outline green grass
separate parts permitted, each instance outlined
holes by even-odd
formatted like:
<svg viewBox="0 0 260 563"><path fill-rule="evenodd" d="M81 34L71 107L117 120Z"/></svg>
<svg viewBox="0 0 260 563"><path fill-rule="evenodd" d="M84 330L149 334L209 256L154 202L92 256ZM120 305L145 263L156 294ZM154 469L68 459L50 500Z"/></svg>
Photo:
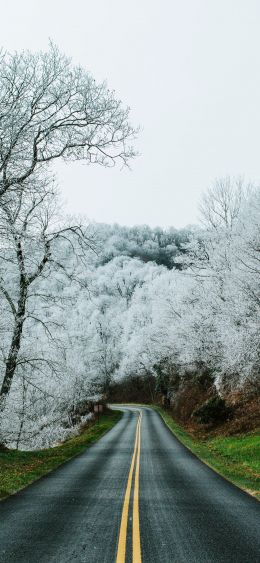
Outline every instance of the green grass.
<svg viewBox="0 0 260 563"><path fill-rule="evenodd" d="M246 434L239 436L222 436L208 438L207 440L200 440L192 436L182 427L174 421L170 414L160 407L154 407L160 414L177 438L202 460L224 477L236 485L259 499L260 499L260 434L255 432Z"/></svg>
<svg viewBox="0 0 260 563"><path fill-rule="evenodd" d="M79 435L65 442L61 445L56 447L37 451L20 451L14 450L0 451L0 499L16 492L57 467L66 461L82 452L94 442L114 426L121 417L122 413L118 411L108 411L100 416L99 424L96 422L87 428Z"/></svg>

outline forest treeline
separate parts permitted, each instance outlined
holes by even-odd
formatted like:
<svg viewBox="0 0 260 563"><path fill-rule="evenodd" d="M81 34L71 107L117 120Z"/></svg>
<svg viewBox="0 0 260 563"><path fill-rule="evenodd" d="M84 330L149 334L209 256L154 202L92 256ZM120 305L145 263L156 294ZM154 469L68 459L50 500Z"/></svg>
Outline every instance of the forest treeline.
<svg viewBox="0 0 260 563"><path fill-rule="evenodd" d="M259 307L260 189L237 179L227 178L219 180L203 195L200 206L201 224L181 231L142 228L122 229L122 233L128 232L129 241L124 244L124 237L116 236L121 242L122 256L115 256L109 263L97 265L96 289L101 275L102 285L96 298L102 303L100 322L100 337L105 347L104 358L104 378L110 382L110 399L120 401L161 401L172 408L175 415L185 422L189 420L212 423L223 422L227 419L240 418L240 422L232 422L233 428L246 430L259 425L259 392L260 388L259 367ZM125 257L125 249L136 247L136 238L152 249L149 262L146 252ZM172 256L167 266L157 257L161 246L165 257L165 240ZM106 237L108 248L114 247L114 234ZM150 231L150 243L146 238ZM104 275L108 279L104 287Z"/></svg>
<svg viewBox="0 0 260 563"><path fill-rule="evenodd" d="M124 400L136 393L135 400L163 398L166 403L180 405L183 389L188 389L191 405L197 406L198 387L205 389L204 398L213 401L212 407L227 415L223 398L227 392L259 393L259 307L260 189L240 180L225 178L218 181L206 192L201 203L201 224L181 230L154 228L146 226L127 227L94 223L70 217L63 208L51 167L54 159L77 160L108 166L118 161L126 163L135 155L130 143L135 133L128 120L129 112L103 84L99 85L82 69L75 67L52 45L48 53L3 55L0 66L0 400L0 445L25 449L46 447L66 438L77 431L91 416L92 403L124 392Z"/></svg>

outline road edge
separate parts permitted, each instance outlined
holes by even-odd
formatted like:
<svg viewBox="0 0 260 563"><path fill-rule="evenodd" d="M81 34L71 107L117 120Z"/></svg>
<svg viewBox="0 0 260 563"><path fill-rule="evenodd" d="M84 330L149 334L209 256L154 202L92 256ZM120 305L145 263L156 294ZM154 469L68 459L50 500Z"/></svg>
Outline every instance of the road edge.
<svg viewBox="0 0 260 563"><path fill-rule="evenodd" d="M149 405L142 405L153 409L160 416L166 426L177 440L199 460L212 470L215 473L232 485L251 498L256 500L259 504L260 499L251 491L244 488L234 481L230 479L222 473L211 464L202 458L178 436L170 426L165 419L163 413L164 412L162 408L155 405Z"/></svg>
<svg viewBox="0 0 260 563"><path fill-rule="evenodd" d="M6 495L0 498L0 503L7 501L11 497L18 495L23 491L29 487L32 486L40 480L43 479L52 473L58 470L64 465L74 459L84 454L86 450L90 449L94 445L109 432L119 423L122 418L124 413L125 412L118 409L118 413L120 413L120 415L116 421L108 428L103 431L97 438L85 444L80 451L68 457L56 465L54 467L43 472L41 475L37 476L27 483ZM55 446L56 449L65 445L68 441L69 443L71 439L64 441L60 446Z"/></svg>

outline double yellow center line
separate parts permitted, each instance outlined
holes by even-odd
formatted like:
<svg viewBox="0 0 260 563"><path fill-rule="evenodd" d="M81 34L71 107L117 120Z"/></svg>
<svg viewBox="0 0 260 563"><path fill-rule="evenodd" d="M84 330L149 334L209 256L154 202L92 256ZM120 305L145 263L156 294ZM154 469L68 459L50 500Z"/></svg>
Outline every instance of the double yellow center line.
<svg viewBox="0 0 260 563"><path fill-rule="evenodd" d="M116 563L125 563L126 555L126 551L127 531L129 507L134 470L135 469L133 501L132 544L132 561L135 563L142 563L141 554L140 527L139 514L139 484L140 462L140 453L141 431L142 413L140 410L136 429L134 450L128 477L123 506L120 529Z"/></svg>

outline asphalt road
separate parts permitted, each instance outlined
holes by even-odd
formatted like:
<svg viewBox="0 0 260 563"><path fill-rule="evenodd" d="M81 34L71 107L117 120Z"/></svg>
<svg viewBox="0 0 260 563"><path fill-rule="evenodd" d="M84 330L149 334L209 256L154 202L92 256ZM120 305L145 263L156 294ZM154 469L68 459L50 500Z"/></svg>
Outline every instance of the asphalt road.
<svg viewBox="0 0 260 563"><path fill-rule="evenodd" d="M0 563L116 563L140 563L233 563L260 563L260 503L224 480L202 463L174 438L157 413L147 408L141 408L142 415L136 410L128 408L117 425L84 453L22 491L0 503Z"/></svg>

